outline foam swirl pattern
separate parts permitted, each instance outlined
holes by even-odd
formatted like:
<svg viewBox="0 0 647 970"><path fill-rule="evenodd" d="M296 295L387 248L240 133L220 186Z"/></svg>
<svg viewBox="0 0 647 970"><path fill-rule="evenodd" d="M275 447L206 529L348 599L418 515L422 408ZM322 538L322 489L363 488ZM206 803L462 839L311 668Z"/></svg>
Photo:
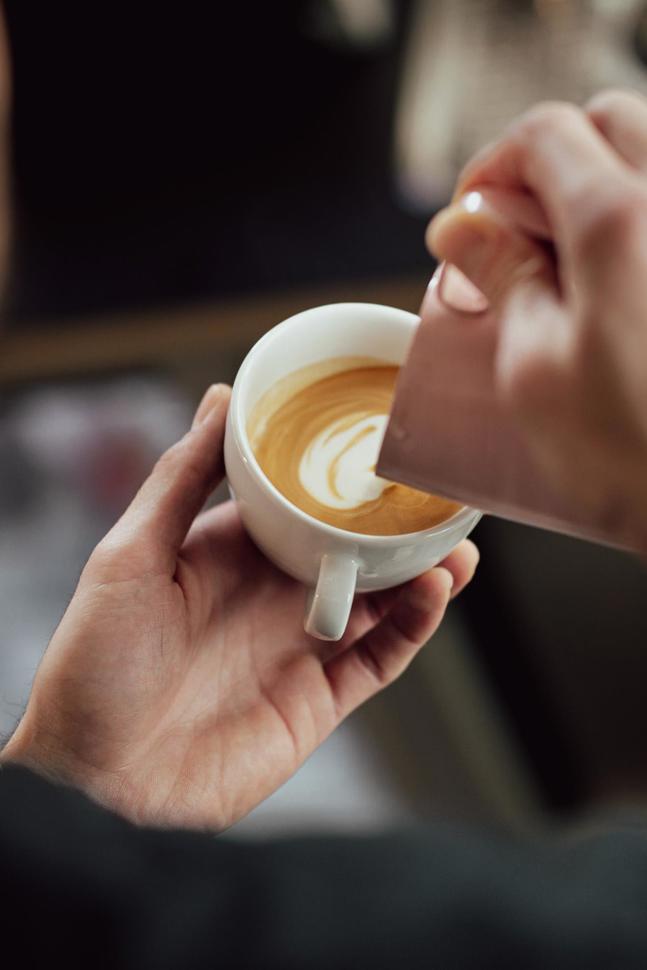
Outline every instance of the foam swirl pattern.
<svg viewBox="0 0 647 970"><path fill-rule="evenodd" d="M250 430L251 443L262 470L283 495L308 514L335 527L365 534L386 535L402 534L430 528L454 514L461 506L448 500L381 479L374 471L394 392L398 371L396 366L375 365L342 370L310 383L302 371L294 394L284 394L284 401L274 409L260 401L261 417Z"/></svg>

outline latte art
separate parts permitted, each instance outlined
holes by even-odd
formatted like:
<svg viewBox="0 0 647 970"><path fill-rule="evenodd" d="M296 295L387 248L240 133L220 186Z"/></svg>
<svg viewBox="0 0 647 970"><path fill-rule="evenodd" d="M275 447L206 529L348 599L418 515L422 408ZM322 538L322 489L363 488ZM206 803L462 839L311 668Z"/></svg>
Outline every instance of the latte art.
<svg viewBox="0 0 647 970"><path fill-rule="evenodd" d="M385 480L376 475L375 468L395 388L399 367L350 359L331 360L299 371L280 382L258 401L247 428L251 444L261 469L282 494L308 514L339 528L366 534L384 535L401 534L426 529L450 517L460 508L456 503Z"/></svg>
<svg viewBox="0 0 647 970"><path fill-rule="evenodd" d="M325 506L336 509L351 509L380 497L385 489L394 485L375 475L375 467L388 416L384 414L360 417L354 415L341 419L320 433L308 446L302 456L299 467L299 476L301 484L312 497Z"/></svg>

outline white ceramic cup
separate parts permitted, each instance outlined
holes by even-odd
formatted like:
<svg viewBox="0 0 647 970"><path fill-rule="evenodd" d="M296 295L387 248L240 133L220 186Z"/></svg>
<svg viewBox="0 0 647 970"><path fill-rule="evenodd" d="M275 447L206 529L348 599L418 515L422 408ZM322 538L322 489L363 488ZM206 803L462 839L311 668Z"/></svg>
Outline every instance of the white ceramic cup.
<svg viewBox="0 0 647 970"><path fill-rule="evenodd" d="M440 524L425 530L406 534L382 536L366 535L343 530L315 519L285 498L263 473L253 453L247 434L247 421L256 402L278 380L303 367L334 357L361 356L401 365L420 318L402 310L373 304L343 303L317 307L292 316L265 334L253 347L241 365L234 384L225 437L225 463L231 493L237 501L242 520L253 541L278 567L310 588L304 624L306 632L321 639L338 640L344 633L355 593L383 589L403 583L437 564L473 529L481 513L465 507Z"/></svg>

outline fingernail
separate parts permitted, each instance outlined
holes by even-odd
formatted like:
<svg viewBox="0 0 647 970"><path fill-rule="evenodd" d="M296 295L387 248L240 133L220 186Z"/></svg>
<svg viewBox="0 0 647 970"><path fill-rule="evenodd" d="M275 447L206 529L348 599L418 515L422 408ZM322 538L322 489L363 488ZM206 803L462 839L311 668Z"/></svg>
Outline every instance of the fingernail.
<svg viewBox="0 0 647 970"><path fill-rule="evenodd" d="M448 308L464 314L481 314L489 308L489 302L486 296L456 267L449 263L445 263L438 284L438 297Z"/></svg>
<svg viewBox="0 0 647 970"><path fill-rule="evenodd" d="M225 385L219 384L213 384L208 388L196 410L192 425L192 430L194 430L206 421L217 405L221 402Z"/></svg>

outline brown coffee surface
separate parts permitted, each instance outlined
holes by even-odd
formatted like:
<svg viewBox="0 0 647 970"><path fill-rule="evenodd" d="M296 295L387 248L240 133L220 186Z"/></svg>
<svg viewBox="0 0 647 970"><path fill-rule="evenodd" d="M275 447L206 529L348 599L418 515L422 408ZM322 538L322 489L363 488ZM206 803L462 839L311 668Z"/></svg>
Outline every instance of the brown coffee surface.
<svg viewBox="0 0 647 970"><path fill-rule="evenodd" d="M386 535L403 534L427 529L449 518L462 507L456 503L400 484L388 482L379 496L346 508L336 508L314 496L305 486L300 471L303 459L318 441L325 445L326 462L321 471L333 502L342 497L337 489L340 465L349 449L357 446L364 436L376 433L376 420L384 421L390 410L399 368L363 358L334 358L300 370L278 382L259 401L252 412L247 429L253 451L262 470L275 487L290 501L305 512L322 521L342 529L363 534ZM364 478L373 478L374 465L363 469ZM377 489L381 480L374 478Z"/></svg>

